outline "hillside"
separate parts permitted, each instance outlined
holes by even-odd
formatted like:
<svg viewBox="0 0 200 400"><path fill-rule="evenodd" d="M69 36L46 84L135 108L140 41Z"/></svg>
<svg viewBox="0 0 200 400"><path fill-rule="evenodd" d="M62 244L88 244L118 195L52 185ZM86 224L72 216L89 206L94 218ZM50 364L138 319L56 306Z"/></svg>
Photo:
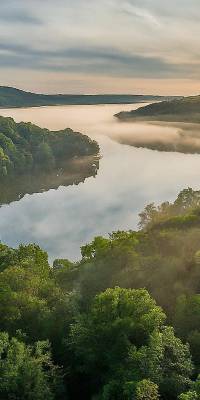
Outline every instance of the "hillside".
<svg viewBox="0 0 200 400"><path fill-rule="evenodd" d="M73 158L98 154L99 150L98 144L85 135L83 135L68 128L60 131L50 131L47 129L43 129L30 123L25 123L23 122L17 123L11 118L0 117L0 178L8 176L27 174L28 172L49 171L60 167L63 162Z"/></svg>
<svg viewBox="0 0 200 400"><path fill-rule="evenodd" d="M200 395L200 234L200 192L189 188L182 191L173 203L166 202L158 206L149 203L140 214L140 231L114 232L107 237L97 237L89 244L82 247L82 259L74 264L68 260L57 259L51 267L48 262L48 255L36 245L31 244L14 249L0 243L0 365L1 371L0 394L1 399L62 400L68 399L129 400L198 400Z"/></svg>
<svg viewBox="0 0 200 400"><path fill-rule="evenodd" d="M128 112L121 112L115 115L121 120L129 121L132 120L153 120L160 121L179 122L183 122L200 123L200 96L194 96L192 97L187 97L180 99L176 99L169 101L165 101L157 103L152 104L144 107L140 107L139 109Z"/></svg>
<svg viewBox="0 0 200 400"><path fill-rule="evenodd" d="M113 94L103 95L80 95L66 94L51 95L37 94L25 91L10 87L0 86L0 108L25 107L45 106L50 105L82 105L105 104L127 104L153 101L166 99L166 97L159 96L145 95L131 95L121 94L117 95Z"/></svg>

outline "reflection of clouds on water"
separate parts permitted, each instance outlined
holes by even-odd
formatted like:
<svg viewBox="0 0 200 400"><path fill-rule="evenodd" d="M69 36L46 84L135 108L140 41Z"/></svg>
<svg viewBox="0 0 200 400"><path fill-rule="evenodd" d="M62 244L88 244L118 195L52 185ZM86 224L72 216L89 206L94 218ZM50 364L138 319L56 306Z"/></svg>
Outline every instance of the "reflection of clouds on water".
<svg viewBox="0 0 200 400"><path fill-rule="evenodd" d="M148 203L153 201L158 202L168 199L172 200L183 187L191 186L198 189L200 185L199 173L200 167L200 155L187 155L175 153L161 153L145 149L137 149L133 147L122 145L95 131L94 133L100 144L103 157L100 161L100 168L96 178L88 178L85 183L81 183L77 186L64 187L44 193L28 195L18 202L13 203L9 206L5 206L0 209L0 240L14 246L21 242L36 242L49 252L51 258L60 257L75 258L79 256L79 246L91 240L96 235L105 234L113 230L135 228L138 220L138 212ZM119 106L104 106L106 117L109 121L109 114L117 112ZM83 121L83 128L88 122L89 110L92 114L93 106L87 110L87 121ZM40 120L34 121L38 109L33 109L33 121L39 124ZM71 122L71 126L75 129L75 120ZM22 110L12 110L15 115ZM42 108L43 112L45 117L46 108ZM101 122L103 118L101 109ZM56 120L57 113L53 116Z"/></svg>

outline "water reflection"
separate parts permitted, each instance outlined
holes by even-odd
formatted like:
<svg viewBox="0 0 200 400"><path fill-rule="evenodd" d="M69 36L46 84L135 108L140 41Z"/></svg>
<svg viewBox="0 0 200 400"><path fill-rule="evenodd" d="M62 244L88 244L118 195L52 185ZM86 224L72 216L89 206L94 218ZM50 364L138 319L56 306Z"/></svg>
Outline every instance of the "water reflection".
<svg viewBox="0 0 200 400"><path fill-rule="evenodd" d="M51 189L57 189L61 186L77 185L80 183L85 181L85 179L92 176L95 177L99 168L99 158L96 156L86 156L74 159L64 163L60 166L59 170L47 171L42 172L35 174L25 174L15 177L3 178L0 182L0 207L4 204L8 204L14 201L19 201L27 194L40 193L45 192Z"/></svg>
<svg viewBox="0 0 200 400"><path fill-rule="evenodd" d="M57 129L68 126L88 134L99 142L102 156L98 173L95 178L91 177L87 178L84 183L67 187L61 186L56 190L52 189L47 192L25 195L20 201L11 203L0 208L0 239L12 246L16 246L20 243L36 242L49 252L51 259L61 257L78 258L80 254L79 247L92 239L95 235L106 234L114 230L136 228L138 220L138 212L148 203L153 201L158 202L166 200L173 200L181 189L190 186L198 190L200 186L200 156L177 153L169 153L140 149L126 145L122 145L116 141L112 140L114 133L120 130L125 133L127 124L118 126L117 122L112 116L121 109L132 109L128 106L87 106L61 107L19 110L3 110L4 114L12 116L17 120L29 120L39 125ZM129 125L127 129L132 129Z"/></svg>

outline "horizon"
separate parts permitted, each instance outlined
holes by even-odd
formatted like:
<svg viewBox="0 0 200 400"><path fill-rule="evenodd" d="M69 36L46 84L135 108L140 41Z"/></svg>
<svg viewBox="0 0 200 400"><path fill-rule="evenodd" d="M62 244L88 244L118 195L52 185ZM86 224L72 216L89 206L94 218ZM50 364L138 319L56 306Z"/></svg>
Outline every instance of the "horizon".
<svg viewBox="0 0 200 400"><path fill-rule="evenodd" d="M77 0L73 1L65 0L42 2L38 0L12 0L1 5L0 52L0 61L1 85L15 87L35 93L59 94L133 94L176 95L183 96L199 94L200 88L199 68L200 64L199 55L200 46L198 40L200 29L199 25L200 9L200 4L193 0L189 3L185 0L177 0L175 5L171 0L161 6L159 0L104 0L100 3L96 0Z"/></svg>
<svg viewBox="0 0 200 400"><path fill-rule="evenodd" d="M162 94L164 95L160 95L156 93L143 93L145 94L137 93L120 93L104 92L88 93L74 92L76 93L64 92L38 92L37 91L33 92L19 87L10 86L0 85L0 88L14 89L18 91L22 91L28 93L42 95L59 95L78 96L153 96L157 97L162 96L160 97L170 96L168 95ZM174 97L178 97L181 95L177 94L175 94L171 96ZM198 93L194 95L197 96L200 94Z"/></svg>

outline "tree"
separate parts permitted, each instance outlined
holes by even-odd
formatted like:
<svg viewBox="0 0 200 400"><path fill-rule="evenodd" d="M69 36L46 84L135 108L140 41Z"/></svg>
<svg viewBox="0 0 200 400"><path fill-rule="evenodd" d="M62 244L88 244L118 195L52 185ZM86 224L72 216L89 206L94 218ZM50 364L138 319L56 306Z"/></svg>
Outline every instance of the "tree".
<svg viewBox="0 0 200 400"><path fill-rule="evenodd" d="M174 207L176 211L176 213L182 213L186 212L189 208L193 208L198 207L200 206L200 191L194 191L192 188L188 187L187 189L183 189L179 194L177 198L174 203Z"/></svg>
<svg viewBox="0 0 200 400"><path fill-rule="evenodd" d="M196 295L187 296L183 295L178 298L175 312L175 316L174 321L177 331L182 338L186 339L188 335L191 331L196 331L200 330L200 294L194 294Z"/></svg>
<svg viewBox="0 0 200 400"><path fill-rule="evenodd" d="M143 229L147 227L149 223L153 222L154 218L157 216L158 212L156 207L154 203L150 203L152 204L148 204L145 208L144 211L143 211L139 214L140 220L138 225L140 229Z"/></svg>
<svg viewBox="0 0 200 400"><path fill-rule="evenodd" d="M161 387L161 392L166 394L170 385L170 395L174 396L174 392L180 393L187 388L190 381L189 377L192 371L192 365L188 346L184 346L179 339L175 338L173 328L164 328L163 323L165 319L165 315L145 289L135 290L117 288L108 290L96 296L88 312L80 316L71 329L70 346L74 355L74 368L79 374L83 374L94 394L101 390L104 395L103 399L123 398L123 394L127 389L128 382L133 382L132 386L142 379L150 379Z"/></svg>
<svg viewBox="0 0 200 400"><path fill-rule="evenodd" d="M67 329L68 322L71 316L70 307L68 304L68 293L63 291L54 280L52 270L48 263L47 253L42 251L39 247L35 245L21 246L17 249L10 249L0 244L0 271L2 267L0 275L0 316L1 330L6 330L10 335L15 335L16 330L20 329L27 334L27 338L31 342L53 338L57 329L57 334L56 343L61 340L59 333Z"/></svg>
<svg viewBox="0 0 200 400"><path fill-rule="evenodd" d="M137 384L136 391L136 400L159 400L158 385L154 384L154 383L147 379L144 379Z"/></svg>
<svg viewBox="0 0 200 400"><path fill-rule="evenodd" d="M184 345L179 338L175 337L173 327L163 327L160 332L154 331L151 336L149 341L148 346L144 346L133 355L133 365L139 365L140 370L145 378L149 378L159 386L159 391L164 398L176 399L178 395L189 388L191 384L190 378L193 371L193 367L190 354L189 347L188 345Z"/></svg>
<svg viewBox="0 0 200 400"><path fill-rule="evenodd" d="M0 397L6 400L42 400L45 398L48 400L54 400L54 384L56 381L58 374L57 370L52 363L49 348L49 342L37 342L34 347L28 346L14 337L10 339L7 333L0 333Z"/></svg>
<svg viewBox="0 0 200 400"><path fill-rule="evenodd" d="M81 247L81 253L84 260L91 259L99 255L102 256L106 250L110 247L111 244L109 239L107 239L101 236L97 236L99 237L95 237L91 244L87 244Z"/></svg>
<svg viewBox="0 0 200 400"><path fill-rule="evenodd" d="M35 158L36 162L46 170L52 169L55 165L55 161L53 153L51 148L48 143L44 142L43 142L39 144Z"/></svg>
<svg viewBox="0 0 200 400"><path fill-rule="evenodd" d="M199 399L196 392L194 391L190 391L186 393L182 393L178 398L178 400L197 400Z"/></svg>

